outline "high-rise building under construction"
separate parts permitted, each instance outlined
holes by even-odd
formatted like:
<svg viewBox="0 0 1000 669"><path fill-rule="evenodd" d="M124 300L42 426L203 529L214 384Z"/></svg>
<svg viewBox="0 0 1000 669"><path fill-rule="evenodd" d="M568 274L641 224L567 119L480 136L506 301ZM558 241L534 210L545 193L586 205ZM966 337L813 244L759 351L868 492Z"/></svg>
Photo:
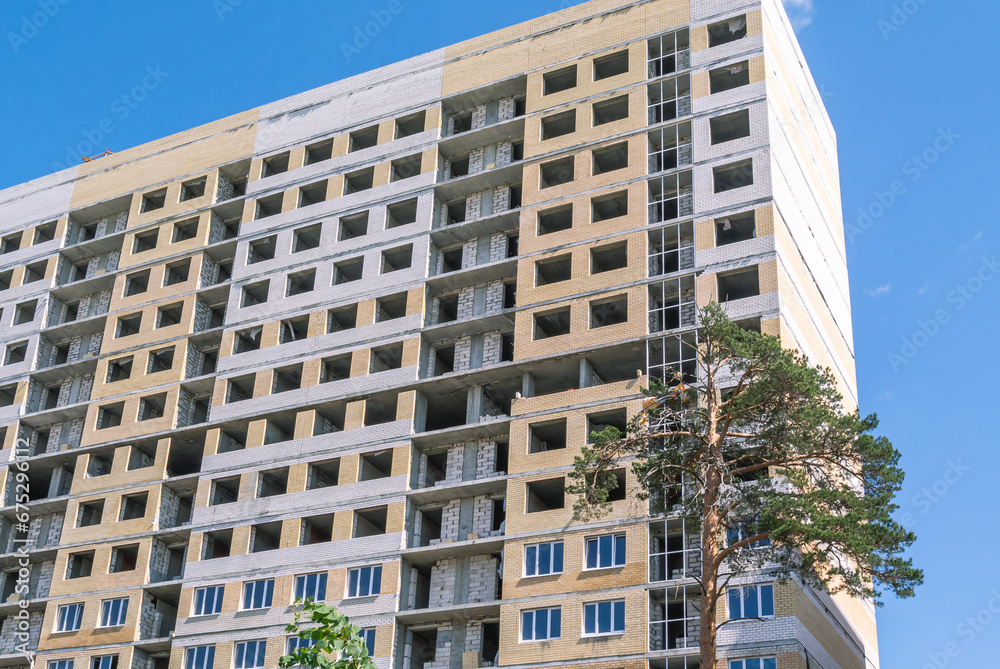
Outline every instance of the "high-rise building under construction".
<svg viewBox="0 0 1000 669"><path fill-rule="evenodd" d="M697 307L718 300L735 319L773 335L833 371L849 404L857 398L835 134L779 0L596 0L0 191L0 486L0 666L58 669L259 669L273 666L293 643L283 631L298 596L331 602L359 625L379 669L575 668L692 669L698 666L697 537L682 517L650 517L627 468L609 516L588 523L574 522L566 475L592 431L623 423L640 408L647 379L692 369ZM872 604L770 577L766 570L728 585L737 592L719 612L720 665L733 669L871 669L879 666Z"/></svg>

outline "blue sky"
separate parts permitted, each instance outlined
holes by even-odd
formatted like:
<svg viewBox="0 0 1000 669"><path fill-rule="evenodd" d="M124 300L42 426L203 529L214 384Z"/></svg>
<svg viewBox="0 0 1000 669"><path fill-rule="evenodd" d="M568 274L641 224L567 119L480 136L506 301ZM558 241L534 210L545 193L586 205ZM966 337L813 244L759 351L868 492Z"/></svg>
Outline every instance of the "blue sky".
<svg viewBox="0 0 1000 669"><path fill-rule="evenodd" d="M1000 25L1000 3L947 0L794 0L792 10L804 50L838 133L862 410L880 414L883 430L903 453L908 476L899 516L921 537L912 554L928 576L916 599L889 603L879 613L882 665L885 669L955 666L994 666L1000 646L1000 618L987 610L1000 579L993 566L1000 547L994 488L1000 457L997 433L984 422L998 407L991 380L1000 377L996 333L1000 300L999 240L996 222L1000 201L994 156L1000 154L1000 135L993 125L998 105L996 27ZM385 64L559 9L564 0L507 0L501 4L398 0L401 9L366 47L346 55L342 46L390 0L341 2L235 0L163 2L56 0L5 0L0 7L0 116L3 120L0 189L40 176L77 158L76 145L121 150Z"/></svg>

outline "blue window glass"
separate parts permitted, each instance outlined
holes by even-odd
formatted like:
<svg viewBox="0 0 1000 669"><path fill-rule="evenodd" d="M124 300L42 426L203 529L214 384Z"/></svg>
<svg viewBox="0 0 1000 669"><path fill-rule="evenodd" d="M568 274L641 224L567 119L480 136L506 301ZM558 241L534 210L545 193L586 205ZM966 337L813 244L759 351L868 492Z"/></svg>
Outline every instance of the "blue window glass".
<svg viewBox="0 0 1000 669"><path fill-rule="evenodd" d="M760 586L761 614L762 617L774 617L774 601L773 586L770 585Z"/></svg>

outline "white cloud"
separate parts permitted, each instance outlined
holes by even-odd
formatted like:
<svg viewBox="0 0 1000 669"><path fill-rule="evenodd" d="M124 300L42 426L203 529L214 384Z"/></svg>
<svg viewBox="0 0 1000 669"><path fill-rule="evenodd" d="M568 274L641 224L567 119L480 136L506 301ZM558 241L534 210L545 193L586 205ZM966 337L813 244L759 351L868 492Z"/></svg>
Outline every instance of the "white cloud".
<svg viewBox="0 0 1000 669"><path fill-rule="evenodd" d="M983 236L983 231L979 231L968 243L960 245L960 251L964 252L969 250L979 242Z"/></svg>
<svg viewBox="0 0 1000 669"><path fill-rule="evenodd" d="M885 296L889 294L891 290L891 284L885 284L872 289L865 289L865 292L869 297L876 298Z"/></svg>
<svg viewBox="0 0 1000 669"><path fill-rule="evenodd" d="M813 0L782 0L789 17L792 25L795 30L801 29L811 24L815 15L815 10Z"/></svg>

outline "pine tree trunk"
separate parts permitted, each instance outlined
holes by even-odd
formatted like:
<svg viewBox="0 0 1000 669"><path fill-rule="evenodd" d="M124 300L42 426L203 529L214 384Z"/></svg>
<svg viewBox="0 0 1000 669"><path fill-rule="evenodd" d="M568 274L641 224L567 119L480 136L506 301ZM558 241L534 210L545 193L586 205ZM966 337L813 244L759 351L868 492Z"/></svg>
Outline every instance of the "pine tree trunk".
<svg viewBox="0 0 1000 669"><path fill-rule="evenodd" d="M716 469L712 468L707 472L703 508L702 539L702 564L701 577L703 586L700 615L700 669L717 669L716 617L716 610L719 599L718 576L718 562L720 521L717 503L721 485L719 473Z"/></svg>

